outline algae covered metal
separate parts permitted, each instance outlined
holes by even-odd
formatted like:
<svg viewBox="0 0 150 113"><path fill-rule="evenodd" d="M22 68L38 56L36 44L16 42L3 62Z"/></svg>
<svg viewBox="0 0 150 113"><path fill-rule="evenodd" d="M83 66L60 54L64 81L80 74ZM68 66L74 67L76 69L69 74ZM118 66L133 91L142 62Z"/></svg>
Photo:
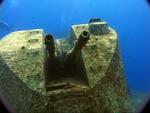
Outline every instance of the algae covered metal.
<svg viewBox="0 0 150 113"><path fill-rule="evenodd" d="M68 37L61 39L56 39L51 35L46 35L41 29L21 31L14 32L10 34L3 38L0 42L0 56L1 65L4 69L0 71L0 89L11 106L19 113L26 113L27 111L30 113L113 113L130 112L130 105L128 99L128 94L124 77L122 64L119 51L118 40L116 32L105 22L100 19L91 19L88 24L73 25L70 32ZM4 85L5 81L12 83L12 82L17 84L8 84ZM14 101L14 98L17 98L17 101ZM25 96L21 94L24 92ZM27 109L23 110L25 106ZM5 65L5 69L2 65ZM21 103L26 103L24 105ZM12 73L8 72L11 71Z"/></svg>

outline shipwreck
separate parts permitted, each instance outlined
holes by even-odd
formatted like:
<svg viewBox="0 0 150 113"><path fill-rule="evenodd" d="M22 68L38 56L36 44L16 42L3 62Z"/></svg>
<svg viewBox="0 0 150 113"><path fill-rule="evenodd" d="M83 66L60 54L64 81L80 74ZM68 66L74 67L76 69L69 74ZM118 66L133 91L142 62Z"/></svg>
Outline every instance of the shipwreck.
<svg viewBox="0 0 150 113"><path fill-rule="evenodd" d="M4 37L0 41L0 90L3 96L6 100L12 107L16 113L116 113L129 112L130 108L128 97L128 92L126 87L126 83L124 78L123 67L121 59L119 50L117 33L105 22L100 19L91 19L88 24L72 25L71 29L68 37L61 39L55 39L55 37L50 34L46 35L42 29L26 30L13 32Z"/></svg>

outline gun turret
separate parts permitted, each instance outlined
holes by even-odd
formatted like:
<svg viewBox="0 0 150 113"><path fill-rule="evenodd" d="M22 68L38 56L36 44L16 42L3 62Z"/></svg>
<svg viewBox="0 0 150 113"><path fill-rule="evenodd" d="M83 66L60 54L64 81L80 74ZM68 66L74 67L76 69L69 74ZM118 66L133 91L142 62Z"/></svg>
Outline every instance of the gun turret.
<svg viewBox="0 0 150 113"><path fill-rule="evenodd" d="M53 85L57 83L57 81L65 79L79 79L79 81L83 81L84 79L84 77L80 77L81 75L83 76L83 74L81 74L80 75L81 69L83 71L81 64L82 63L81 58L81 50L85 44L86 44L89 39L90 33L87 31L83 31L79 36L79 38L75 41L74 46L66 55L62 62L59 57L56 55L55 57L55 44L53 36L51 35L50 34L45 36L46 53L44 65L45 79L45 86L47 91L51 90L53 89ZM65 87L60 85L63 83L60 83L54 87L59 89L59 87L58 86L62 87ZM77 67L80 67L80 71Z"/></svg>

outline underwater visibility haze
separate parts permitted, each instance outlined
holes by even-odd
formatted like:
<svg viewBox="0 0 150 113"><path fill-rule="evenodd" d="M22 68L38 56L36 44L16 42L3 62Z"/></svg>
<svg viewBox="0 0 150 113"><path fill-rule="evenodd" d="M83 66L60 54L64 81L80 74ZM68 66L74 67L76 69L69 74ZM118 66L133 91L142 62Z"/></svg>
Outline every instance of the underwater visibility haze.
<svg viewBox="0 0 150 113"><path fill-rule="evenodd" d="M0 38L1 38L10 33L14 31L23 30L39 29L42 28L46 33L50 33L57 39L67 37L71 26L77 24L81 24L88 23L89 19L94 18L100 18L108 23L108 25L112 27L117 32L118 36L121 53L121 58L123 63L125 76L126 81L129 92L131 91L140 93L147 96L150 92L150 33L149 35L150 29L150 8L146 0L127 0L123 1L119 0L41 0L3 0L0 6Z"/></svg>

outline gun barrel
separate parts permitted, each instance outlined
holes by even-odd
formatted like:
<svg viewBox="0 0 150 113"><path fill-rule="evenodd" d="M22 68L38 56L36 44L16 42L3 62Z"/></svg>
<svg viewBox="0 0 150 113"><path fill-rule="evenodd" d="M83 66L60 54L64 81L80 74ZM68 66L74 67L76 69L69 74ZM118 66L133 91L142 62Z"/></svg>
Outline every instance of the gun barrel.
<svg viewBox="0 0 150 113"><path fill-rule="evenodd" d="M91 34L87 31L83 31L79 36L79 40L80 40L86 43L89 39L90 35Z"/></svg>
<svg viewBox="0 0 150 113"><path fill-rule="evenodd" d="M72 60L77 59L75 58L79 55L77 54L80 54L81 50L83 47L84 45L85 47L85 45L89 39L90 35L91 34L87 31L83 31L79 36L79 38L75 41L74 46L71 51L70 51L66 54L65 61L71 62Z"/></svg>
<svg viewBox="0 0 150 113"><path fill-rule="evenodd" d="M75 43L74 50L75 51L81 50L85 45L89 39L90 35L91 34L87 31L83 31L79 36L79 37L76 41Z"/></svg>
<svg viewBox="0 0 150 113"><path fill-rule="evenodd" d="M49 34L45 36L45 40L46 50L47 50L49 55L52 57L54 57L55 53L55 46L54 39L52 35Z"/></svg>

